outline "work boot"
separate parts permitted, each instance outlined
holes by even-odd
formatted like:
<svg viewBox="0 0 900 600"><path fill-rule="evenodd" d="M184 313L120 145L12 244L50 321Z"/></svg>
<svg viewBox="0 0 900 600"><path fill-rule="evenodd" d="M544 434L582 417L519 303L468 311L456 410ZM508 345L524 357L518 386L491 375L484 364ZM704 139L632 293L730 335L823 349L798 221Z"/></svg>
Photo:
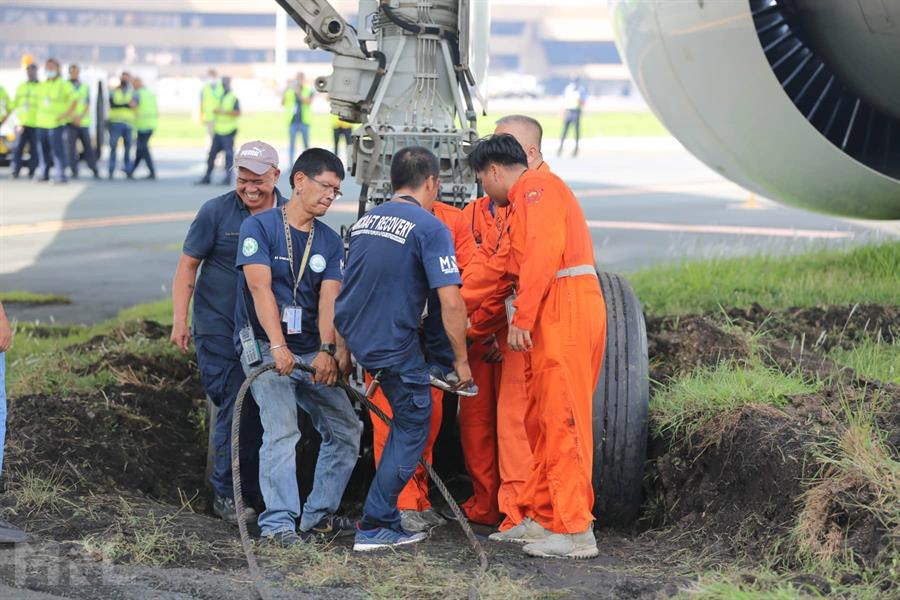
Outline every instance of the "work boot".
<svg viewBox="0 0 900 600"><path fill-rule="evenodd" d="M488 538L493 541L503 542L522 543L528 544L545 540L553 534L531 519L526 516L521 523L507 530L493 533Z"/></svg>
<svg viewBox="0 0 900 600"><path fill-rule="evenodd" d="M531 556L549 558L559 558L582 559L597 557L599 552L592 527L583 532L572 534L565 534L553 533L544 540L528 544L523 549L525 553Z"/></svg>
<svg viewBox="0 0 900 600"><path fill-rule="evenodd" d="M216 496L213 505L213 512L223 520L234 525L238 525L235 501L230 497ZM245 506L243 513L245 523L252 523L256 521L258 516L255 510L251 507Z"/></svg>
<svg viewBox="0 0 900 600"><path fill-rule="evenodd" d="M420 512L420 516L429 526L434 527L445 525L448 521L440 515L434 508L429 508Z"/></svg>
<svg viewBox="0 0 900 600"><path fill-rule="evenodd" d="M401 526L403 530L414 533L427 531L431 528L431 524L423 517L421 512L413 510L401 510Z"/></svg>
<svg viewBox="0 0 900 600"><path fill-rule="evenodd" d="M344 516L329 514L321 519L318 523L308 530L300 532L301 537L307 540L312 539L325 540L329 541L336 538L355 535L356 531L356 527L354 522Z"/></svg>
<svg viewBox="0 0 900 600"><path fill-rule="evenodd" d="M263 535L261 538L264 542L273 546L286 549L294 546L303 543L303 540L295 531L289 530L282 531Z"/></svg>
<svg viewBox="0 0 900 600"><path fill-rule="evenodd" d="M0 519L0 545L22 543L28 540L28 535L23 530L8 522Z"/></svg>

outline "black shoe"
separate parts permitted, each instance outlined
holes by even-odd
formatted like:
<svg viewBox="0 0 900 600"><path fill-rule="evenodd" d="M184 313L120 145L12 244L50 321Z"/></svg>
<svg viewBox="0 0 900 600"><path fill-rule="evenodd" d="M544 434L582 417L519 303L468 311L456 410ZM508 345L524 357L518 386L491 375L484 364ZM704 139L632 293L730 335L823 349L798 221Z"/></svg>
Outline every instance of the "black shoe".
<svg viewBox="0 0 900 600"><path fill-rule="evenodd" d="M151 173L145 177L143 178L146 180L155 180L156 178L156 177L155 173Z"/></svg>
<svg viewBox="0 0 900 600"><path fill-rule="evenodd" d="M226 186L231 186L232 184L232 182L230 178L226 178L221 181L221 185Z"/></svg>
<svg viewBox="0 0 900 600"><path fill-rule="evenodd" d="M213 506L213 512L223 520L237 526L236 505L232 498L220 496L215 496ZM255 510L251 507L245 505L243 515L245 523L251 523L255 522L258 516Z"/></svg>
<svg viewBox="0 0 900 600"><path fill-rule="evenodd" d="M51 179L47 176L43 176L38 179L39 182L47 182Z"/></svg>
<svg viewBox="0 0 900 600"><path fill-rule="evenodd" d="M335 538L355 535L356 531L355 523L346 517L334 514L330 514L323 518L315 525L310 529L306 531L300 531L300 535L305 539L331 540Z"/></svg>
<svg viewBox="0 0 900 600"><path fill-rule="evenodd" d="M12 178L15 179L19 179L20 175L18 172L13 172L12 174Z"/></svg>
<svg viewBox="0 0 900 600"><path fill-rule="evenodd" d="M108 179L113 180L114 178L114 173L112 172L111 171L108 175Z"/></svg>
<svg viewBox="0 0 900 600"><path fill-rule="evenodd" d="M24 542L28 540L28 536L24 531L10 523L1 519L0 520L0 544L16 544Z"/></svg>
<svg viewBox="0 0 900 600"><path fill-rule="evenodd" d="M71 177L73 180L77 180L79 178L79 174L77 171L73 171Z"/></svg>
<svg viewBox="0 0 900 600"><path fill-rule="evenodd" d="M98 170L94 170L93 173L93 179L101 179L100 174Z"/></svg>
<svg viewBox="0 0 900 600"><path fill-rule="evenodd" d="M290 548L298 544L302 544L304 540L295 532L290 530L279 532L273 534L263 535L261 539L266 543L281 548Z"/></svg>
<svg viewBox="0 0 900 600"><path fill-rule="evenodd" d="M130 180L134 180L133 171L127 171L126 174L126 178Z"/></svg>
<svg viewBox="0 0 900 600"><path fill-rule="evenodd" d="M211 180L207 177L202 178L202 179L195 182L195 185L211 185Z"/></svg>

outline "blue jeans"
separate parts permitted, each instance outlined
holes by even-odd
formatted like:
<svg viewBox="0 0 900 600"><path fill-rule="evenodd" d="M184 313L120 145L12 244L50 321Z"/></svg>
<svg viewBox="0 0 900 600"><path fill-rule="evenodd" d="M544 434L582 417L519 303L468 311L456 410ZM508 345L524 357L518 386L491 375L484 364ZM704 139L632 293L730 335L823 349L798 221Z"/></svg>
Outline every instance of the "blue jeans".
<svg viewBox="0 0 900 600"><path fill-rule="evenodd" d="M225 152L225 182L230 184L231 178L231 172L233 164L234 150L234 142L237 131L226 135L218 134L214 134L207 162L207 170L203 180L208 182L213 171L216 158L219 152Z"/></svg>
<svg viewBox="0 0 900 600"><path fill-rule="evenodd" d="M38 128L38 134L42 151L42 179L49 179L50 166L52 161L54 173L54 180L61 181L65 179L65 174L64 170L67 163L67 158L65 152L64 136L65 126L61 126L53 128Z"/></svg>
<svg viewBox="0 0 900 600"><path fill-rule="evenodd" d="M29 158L27 166L29 172L29 176L33 175L38 165L39 158L38 129L33 127L23 127L21 132L16 141L16 145L12 160L12 173L17 177L21 168L26 144L28 145L29 151Z"/></svg>
<svg viewBox="0 0 900 600"><path fill-rule="evenodd" d="M431 391L427 369L423 356L418 353L404 364L373 371L378 374L381 387L390 405L393 415L392 422L382 455L363 508L363 524L367 527L381 526L400 529L400 514L396 504L399 494L412 477L425 447L429 435L432 406Z"/></svg>
<svg viewBox="0 0 900 600"><path fill-rule="evenodd" d="M309 149L309 124L291 122L289 126L289 159L291 166L297 157L294 153L295 151L295 147L296 137L298 133L301 135L304 150Z"/></svg>
<svg viewBox="0 0 900 600"><path fill-rule="evenodd" d="M240 360L236 353L231 336L197 335L194 339L201 381L209 399L218 409L213 434L214 464L210 482L216 495L229 498L233 497L233 484L231 462L232 417L237 394L245 379ZM249 397L245 402L241 420L240 443L240 454L242 490L245 497L258 493L259 453L262 437L262 428L257 407Z"/></svg>
<svg viewBox="0 0 900 600"><path fill-rule="evenodd" d="M0 352L0 476L2 476L2 470L6 431L7 409L7 405L5 383L5 352Z"/></svg>
<svg viewBox="0 0 900 600"><path fill-rule="evenodd" d="M267 509L259 516L258 523L263 535L294 530L299 516L301 530L308 531L324 517L337 511L347 484L357 461L363 426L345 393L341 389L313 383L308 373L295 368L288 377L269 370L254 381L251 388L259 408L264 432L260 460L260 486ZM298 406L309 415L311 422L322 438L315 471L313 488L301 511L296 472L296 446L300 438L297 417ZM269 342L259 341L264 362L272 362ZM317 351L297 357L308 365L315 358Z"/></svg>
<svg viewBox="0 0 900 600"><path fill-rule="evenodd" d="M126 173L130 172L132 168L131 155L132 133L132 128L129 124L114 122L109 122L109 141L110 153L108 167L109 175L113 176L116 167L117 159L117 148L119 139L123 139L124 149L124 169Z"/></svg>

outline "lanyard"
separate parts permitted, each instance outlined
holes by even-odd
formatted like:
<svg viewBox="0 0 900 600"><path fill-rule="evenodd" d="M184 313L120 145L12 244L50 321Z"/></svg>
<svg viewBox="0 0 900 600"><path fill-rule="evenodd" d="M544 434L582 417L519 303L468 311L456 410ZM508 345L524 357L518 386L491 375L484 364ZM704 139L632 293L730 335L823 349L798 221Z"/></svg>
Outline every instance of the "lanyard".
<svg viewBox="0 0 900 600"><path fill-rule="evenodd" d="M421 203L415 198L411 196L407 195L399 195L401 196L396 196L396 198L404 200L414 204L417 206L421 207Z"/></svg>
<svg viewBox="0 0 900 600"><path fill-rule="evenodd" d="M292 277L294 279L293 292L292 296L294 305L296 305L296 296L299 283L305 271L313 241L315 220L312 221L310 230L304 253L302 257L299 274L295 276L292 240L285 205L281 209L283 220L287 251Z"/></svg>

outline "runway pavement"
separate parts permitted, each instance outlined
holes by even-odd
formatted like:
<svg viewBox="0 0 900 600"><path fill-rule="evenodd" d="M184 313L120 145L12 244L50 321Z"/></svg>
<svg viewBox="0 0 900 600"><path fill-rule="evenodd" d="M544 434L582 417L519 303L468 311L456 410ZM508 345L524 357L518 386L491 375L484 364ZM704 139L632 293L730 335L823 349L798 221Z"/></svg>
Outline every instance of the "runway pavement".
<svg viewBox="0 0 900 600"><path fill-rule="evenodd" d="M205 158L196 150L156 149L158 181L86 180L55 186L25 179L11 180L5 168L0 176L0 289L60 294L72 299L71 306L7 306L8 313L19 320L90 324L113 316L122 308L167 296L182 241L195 212L204 201L229 189L221 186L195 186ZM855 222L784 207L763 199L755 199L696 160L670 137L587 141L579 158L557 157L551 152L544 156L554 171L568 182L580 200L592 232L597 261L605 270L625 272L658 263L700 257L795 252L815 246L844 246L900 237L899 225ZM358 187L349 180L343 185L344 199L334 205L324 221L335 228L355 221ZM285 174L279 186L284 194L290 193ZM544 147L555 148L556 144L549 139Z"/></svg>

